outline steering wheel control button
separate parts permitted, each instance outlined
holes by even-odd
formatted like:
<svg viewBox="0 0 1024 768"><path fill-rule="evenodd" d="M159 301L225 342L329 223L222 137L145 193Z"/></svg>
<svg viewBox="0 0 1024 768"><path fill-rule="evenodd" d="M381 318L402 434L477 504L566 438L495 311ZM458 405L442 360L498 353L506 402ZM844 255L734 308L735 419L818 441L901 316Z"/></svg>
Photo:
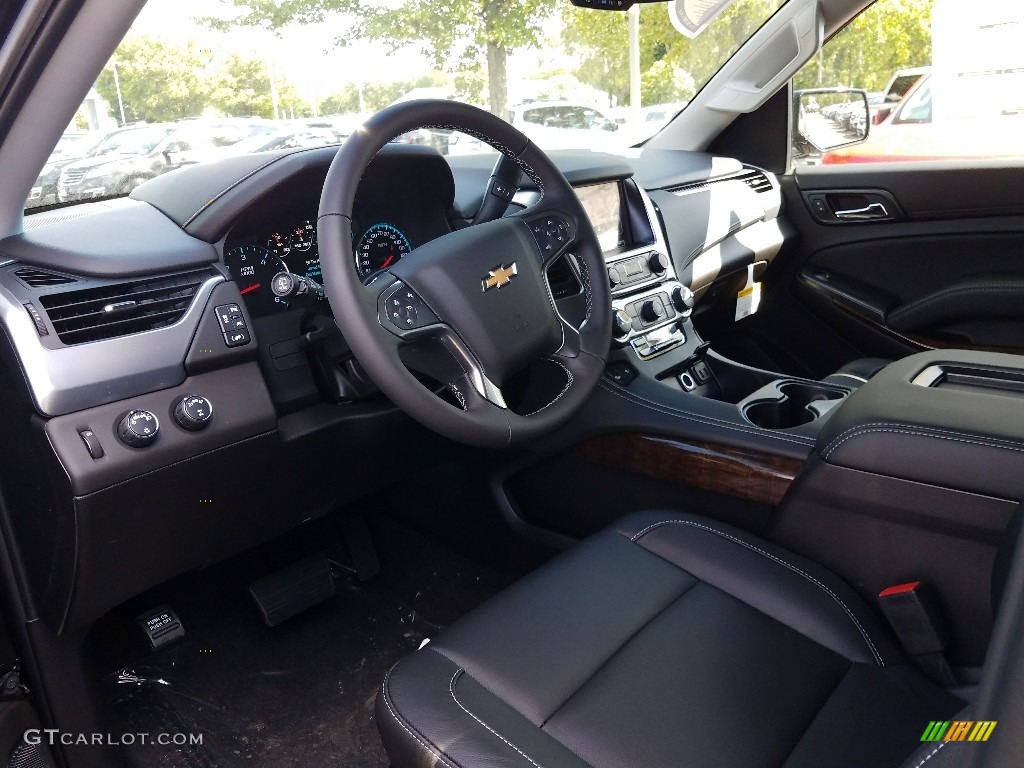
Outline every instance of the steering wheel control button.
<svg viewBox="0 0 1024 768"><path fill-rule="evenodd" d="M79 435L86 447L92 459L97 460L104 457L105 454L98 438L91 429L84 429L79 431Z"/></svg>
<svg viewBox="0 0 1024 768"><path fill-rule="evenodd" d="M571 242L573 235L570 225L565 219L555 215L547 215L530 222L531 231L540 248L545 260L557 254Z"/></svg>
<svg viewBox="0 0 1024 768"><path fill-rule="evenodd" d="M439 322L437 316L430 310L422 299L416 292L399 282L382 295L381 299L380 316L386 320L389 329L400 331L410 331L425 327Z"/></svg>
<svg viewBox="0 0 1024 768"><path fill-rule="evenodd" d="M117 435L121 442L128 446L136 448L143 448L156 441L159 431L159 422L154 414L145 410L132 410L120 422L117 429Z"/></svg>
<svg viewBox="0 0 1024 768"><path fill-rule="evenodd" d="M507 202L511 202L516 192L516 188L499 179L492 179L490 187L490 193Z"/></svg>
<svg viewBox="0 0 1024 768"><path fill-rule="evenodd" d="M213 412L213 406L207 398L198 395L190 394L179 399L174 409L173 416L176 423L182 428L189 431L198 431L204 429L210 422Z"/></svg>

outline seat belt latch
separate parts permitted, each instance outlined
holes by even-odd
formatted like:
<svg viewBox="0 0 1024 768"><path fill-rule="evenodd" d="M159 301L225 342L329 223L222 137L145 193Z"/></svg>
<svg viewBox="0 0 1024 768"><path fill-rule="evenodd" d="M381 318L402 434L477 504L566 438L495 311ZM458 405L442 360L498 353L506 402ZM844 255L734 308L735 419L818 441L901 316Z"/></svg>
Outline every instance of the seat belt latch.
<svg viewBox="0 0 1024 768"><path fill-rule="evenodd" d="M879 593L878 602L885 616L904 649L931 678L942 684L949 685L956 682L942 653L949 643L949 631L940 611L929 589L918 580L886 588Z"/></svg>

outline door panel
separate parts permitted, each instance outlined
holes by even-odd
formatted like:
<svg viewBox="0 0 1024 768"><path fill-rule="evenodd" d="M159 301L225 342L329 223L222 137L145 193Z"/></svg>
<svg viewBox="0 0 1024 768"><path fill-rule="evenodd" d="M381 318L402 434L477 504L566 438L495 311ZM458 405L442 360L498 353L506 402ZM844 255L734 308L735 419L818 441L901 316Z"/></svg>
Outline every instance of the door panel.
<svg viewBox="0 0 1024 768"><path fill-rule="evenodd" d="M847 359L859 356L898 357L923 348L948 347L1024 351L1024 167L955 167L948 164L802 168L783 182L786 221L800 234L780 257L766 281L776 294L761 322L750 325L753 333L790 340L788 354L802 361L809 373L825 375ZM891 201L898 213L883 219L841 219L829 215L836 205L858 200Z"/></svg>

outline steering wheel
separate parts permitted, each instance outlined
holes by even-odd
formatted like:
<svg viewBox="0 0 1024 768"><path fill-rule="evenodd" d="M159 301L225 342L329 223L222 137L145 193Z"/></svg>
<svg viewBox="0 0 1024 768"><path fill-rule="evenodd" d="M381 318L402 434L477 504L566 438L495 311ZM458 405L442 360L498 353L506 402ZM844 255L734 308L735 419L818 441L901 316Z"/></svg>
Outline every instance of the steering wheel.
<svg viewBox="0 0 1024 768"><path fill-rule="evenodd" d="M581 409L603 371L611 336L611 302L603 278L605 268L596 235L572 187L547 156L511 125L487 112L465 104L440 100L402 102L377 113L345 141L331 164L323 188L318 217L318 238L324 281L333 312L355 356L384 394L413 418L442 435L472 445L500 448L536 439L560 427ZM460 229L424 244L364 285L354 268L352 214L357 185L374 156L392 137L423 127L453 129L478 137L512 160L538 186L542 199L519 213ZM566 253L575 254L586 299L586 318L577 328L560 315L547 279L547 267ZM530 406L527 414L511 409L501 389L514 375L545 359L565 378L555 385L549 402ZM413 370L445 386L455 399L451 403L420 382ZM484 195L500 192L491 185Z"/></svg>

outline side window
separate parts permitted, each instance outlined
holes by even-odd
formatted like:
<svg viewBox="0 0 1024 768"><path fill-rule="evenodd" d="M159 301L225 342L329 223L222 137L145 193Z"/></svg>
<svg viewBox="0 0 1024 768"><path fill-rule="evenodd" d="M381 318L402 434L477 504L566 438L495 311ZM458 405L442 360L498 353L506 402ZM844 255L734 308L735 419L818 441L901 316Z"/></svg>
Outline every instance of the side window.
<svg viewBox="0 0 1024 768"><path fill-rule="evenodd" d="M1024 3L1001 0L878 0L826 43L820 54L794 77L795 163L800 164L833 164L987 159L1024 158ZM821 88L852 88L868 92L867 134L838 111L823 109L827 97L802 92ZM863 103L858 96L859 112L864 115ZM847 142L852 146L830 148Z"/></svg>

